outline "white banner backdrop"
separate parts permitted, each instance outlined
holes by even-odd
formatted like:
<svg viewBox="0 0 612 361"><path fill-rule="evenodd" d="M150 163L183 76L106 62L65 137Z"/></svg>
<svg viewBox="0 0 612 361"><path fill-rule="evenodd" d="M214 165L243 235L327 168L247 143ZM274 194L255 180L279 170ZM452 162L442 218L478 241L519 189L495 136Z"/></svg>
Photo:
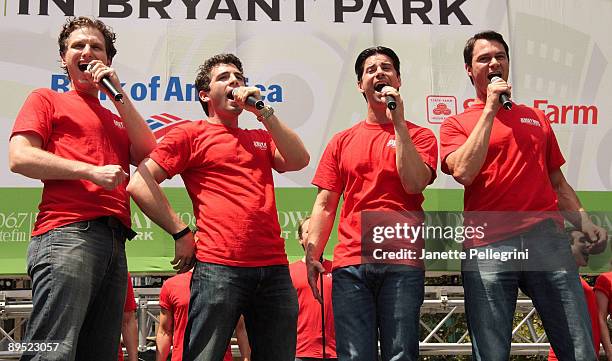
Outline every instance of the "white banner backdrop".
<svg viewBox="0 0 612 361"><path fill-rule="evenodd" d="M437 134L443 117L460 112L475 94L464 69L462 52L466 39L478 31L490 29L502 32L510 45L511 79L514 101L541 108L551 120L568 163L564 168L568 180L578 190L610 190L612 186L612 127L609 120L612 112L612 75L609 64L612 54L612 33L612 2L608 0L511 0L172 0L0 0L0 134L0 148L5 156L0 157L0 187L40 186L40 182L9 173L6 153L8 138L15 117L30 90L41 87L51 87L63 91L68 86L59 66L57 36L67 14L95 16L112 26L118 36L118 53L113 62L127 92L158 136L182 120L202 119L204 115L192 85L198 67L206 58L221 52L233 52L242 59L249 85L259 86L265 99L288 125L299 133L311 154L311 163L306 170L277 176L277 186L308 187L324 146L333 134L364 118L366 108L363 98L356 88L354 61L359 52L368 46L383 45L393 48L401 58L402 96L406 104L406 118L431 129ZM439 176L433 188L458 188L457 183L448 176ZM259 127L257 121L249 114L243 114L240 124L245 127ZM178 178L168 185L179 183Z"/></svg>

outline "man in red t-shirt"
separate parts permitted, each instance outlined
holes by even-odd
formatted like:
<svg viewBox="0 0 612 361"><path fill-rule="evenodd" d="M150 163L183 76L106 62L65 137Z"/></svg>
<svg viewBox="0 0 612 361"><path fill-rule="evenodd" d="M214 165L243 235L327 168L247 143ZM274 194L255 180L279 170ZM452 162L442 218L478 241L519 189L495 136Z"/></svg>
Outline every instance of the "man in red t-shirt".
<svg viewBox="0 0 612 361"><path fill-rule="evenodd" d="M319 274L326 271L319 261L332 229L340 196L343 200L338 229L339 242L334 251L333 274L333 306L335 322L337 356L342 360L377 361L379 338L382 360L417 360L419 351L419 315L424 295L424 272L422 262L416 257L408 257L398 262L391 262L377 257L377 251L390 251L401 242L390 239L380 244L379 249L370 253L367 248L373 244L367 234L384 222L394 222L409 213L418 216L422 211L423 189L435 179L437 162L437 143L433 132L405 120L403 100L398 90L401 84L399 59L393 50L380 46L366 49L358 55L355 65L358 88L366 100L367 112L366 119L335 135L328 144L320 161L312 183L319 189L312 212L306 251L306 260L309 283L316 298L320 300L317 283ZM405 247L416 254L420 254L423 243L421 239L413 239ZM396 108L390 111L387 102L395 102Z"/></svg>
<svg viewBox="0 0 612 361"><path fill-rule="evenodd" d="M24 342L29 343L59 343L52 351L24 354L22 359L92 360L97 359L111 360L116 357L125 298L127 270L125 255L125 239L135 235L131 229L129 199L126 188L130 163L137 164L155 147L155 138L127 96L121 101L111 100L119 116L102 106L98 98L99 91L110 94L101 84L102 79L107 79L120 91L121 85L115 72L110 66L115 53L115 34L103 22L86 17L68 18L58 38L61 64L69 79L71 90L65 93L57 93L49 89L36 89L29 95L17 116L9 142L9 163L12 171L43 182L42 198L28 251L27 270L32 280L33 307Z"/></svg>
<svg viewBox="0 0 612 361"><path fill-rule="evenodd" d="M464 49L465 69L475 88L477 98L464 113L447 118L440 129L441 157L441 169L465 186L464 206L466 222L488 221L473 225L486 227L483 238L467 240L464 246L476 257L463 260L462 269L466 311L475 360L508 360L512 333L512 324L518 289L531 297L538 311L555 353L563 360L595 360L591 332L585 301L576 266L564 233L559 231L557 223L562 222L557 210L565 211L564 216L587 234L592 242L599 243L607 239L606 231L592 223L560 169L564 161L550 124L542 112L537 109L511 103L511 109L502 108L501 95L510 96L508 47L501 34L491 31L479 33L468 40ZM527 255L527 260L518 258L504 261L494 256L502 253Z"/></svg>
<svg viewBox="0 0 612 361"><path fill-rule="evenodd" d="M332 306L332 281L331 276L332 262L324 259L323 264L325 271L322 278L324 286L323 295L324 302L325 348L325 355L323 352L321 304L315 299L308 283L305 260L304 258L289 265L292 281L297 293L299 309L298 313L297 334L296 361L316 361L325 360L332 361L336 360L336 346L334 320ZM305 248L310 218L309 216L300 222L298 229L298 236L300 244Z"/></svg>
<svg viewBox="0 0 612 361"><path fill-rule="evenodd" d="M259 88L246 86L240 60L232 54L220 54L208 59L200 68L195 82L200 101L209 118L177 127L170 131L146 160L141 163L128 188L137 204L155 222L179 240L177 247L192 247L195 241L189 229L172 209L158 183L180 173L192 202L197 225L197 259L191 285L191 300L185 336L184 360L218 360L222 358L239 316L243 314L251 343L253 360L289 360L294 358L296 333L297 301L288 270L288 263L280 230L275 202L272 169L279 172L300 170L308 164L309 155L298 136L275 116L272 108L267 106L260 110L246 100L260 97ZM253 113L266 129L249 130L238 127L238 117L244 109ZM184 259L177 266L189 265Z"/></svg>
<svg viewBox="0 0 612 361"><path fill-rule="evenodd" d="M160 316L159 325L156 337L156 361L166 361L172 350L172 356L171 361L182 361L185 328L187 323L190 297L190 284L192 276L192 271L179 274L165 281L160 292L159 300L160 304ZM249 346L243 318L241 317L236 327L236 336L241 354L241 361L250 361L250 350ZM230 345L228 345L223 361L233 361Z"/></svg>
<svg viewBox="0 0 612 361"><path fill-rule="evenodd" d="M602 248L596 249L592 247L592 243L587 238L585 234L575 229L569 229L567 232L569 236L570 240L572 254L578 267L585 267L588 265L589 255L596 254L603 252ZM584 294L590 318L593 340L593 344L596 355L599 355L601 345L600 341L601 337L598 312L598 306L595 291L582 277L580 279ZM559 361L552 348L549 349L548 361Z"/></svg>

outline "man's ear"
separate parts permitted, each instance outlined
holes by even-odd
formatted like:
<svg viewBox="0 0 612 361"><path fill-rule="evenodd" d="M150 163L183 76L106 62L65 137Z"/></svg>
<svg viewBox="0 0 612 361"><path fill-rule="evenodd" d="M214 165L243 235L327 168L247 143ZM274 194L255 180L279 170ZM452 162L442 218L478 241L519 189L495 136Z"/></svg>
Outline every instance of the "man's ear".
<svg viewBox="0 0 612 361"><path fill-rule="evenodd" d="M358 80L356 86L357 84L357 88L360 93L364 94L365 91L363 90L362 85L362 81L360 80Z"/></svg>
<svg viewBox="0 0 612 361"><path fill-rule="evenodd" d="M465 64L465 68L468 75L471 79L473 79L472 72L472 66L467 64Z"/></svg>
<svg viewBox="0 0 612 361"><path fill-rule="evenodd" d="M198 92L199 99L202 101L207 103L210 99L208 96L207 92L206 92L203 90L202 90Z"/></svg>

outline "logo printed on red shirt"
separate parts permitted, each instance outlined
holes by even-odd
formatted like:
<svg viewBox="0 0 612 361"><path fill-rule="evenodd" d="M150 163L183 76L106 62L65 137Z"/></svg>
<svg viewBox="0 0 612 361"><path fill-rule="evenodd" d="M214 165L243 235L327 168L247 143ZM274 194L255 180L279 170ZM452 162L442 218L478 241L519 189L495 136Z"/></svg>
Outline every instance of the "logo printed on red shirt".
<svg viewBox="0 0 612 361"><path fill-rule="evenodd" d="M541 125L539 121L534 119L528 118L523 118L525 117L521 118L520 119L521 123L541 127Z"/></svg>
<svg viewBox="0 0 612 361"><path fill-rule="evenodd" d="M117 128L125 129L125 127L123 123L124 122L119 121L115 119L113 120L115 125L115 126L119 127Z"/></svg>
<svg viewBox="0 0 612 361"><path fill-rule="evenodd" d="M255 147L261 150L267 150L267 144L266 142L254 141L253 143Z"/></svg>
<svg viewBox="0 0 612 361"><path fill-rule="evenodd" d="M386 146L389 147L396 148L396 140L394 139L390 139L387 144Z"/></svg>

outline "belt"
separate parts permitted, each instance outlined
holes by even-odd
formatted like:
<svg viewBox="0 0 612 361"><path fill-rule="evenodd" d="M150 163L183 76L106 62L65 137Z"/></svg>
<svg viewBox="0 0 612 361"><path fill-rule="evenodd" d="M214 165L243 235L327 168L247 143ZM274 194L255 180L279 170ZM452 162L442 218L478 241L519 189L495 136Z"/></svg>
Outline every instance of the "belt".
<svg viewBox="0 0 612 361"><path fill-rule="evenodd" d="M134 230L126 226L114 216L103 216L92 220L96 222L102 223L110 227L110 228L121 229L125 232L126 239L132 240L137 234Z"/></svg>

